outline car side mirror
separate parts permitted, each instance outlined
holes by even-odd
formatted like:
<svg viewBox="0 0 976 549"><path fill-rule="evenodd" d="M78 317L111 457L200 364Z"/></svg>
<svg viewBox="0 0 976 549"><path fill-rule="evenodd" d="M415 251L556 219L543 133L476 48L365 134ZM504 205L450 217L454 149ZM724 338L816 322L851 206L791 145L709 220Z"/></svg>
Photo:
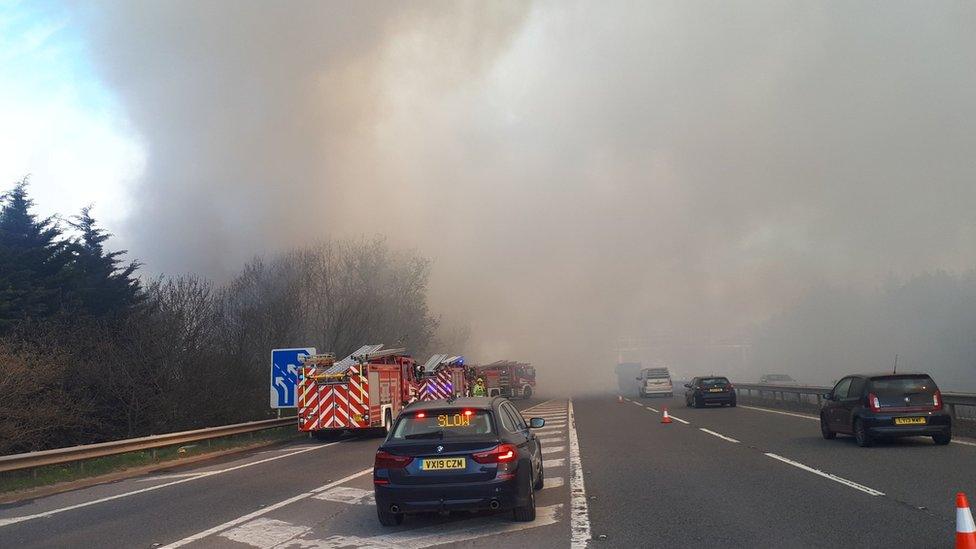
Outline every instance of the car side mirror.
<svg viewBox="0 0 976 549"><path fill-rule="evenodd" d="M824 400L829 401L833 400L832 394L830 393L825 393L821 395L823 399Z"/></svg>
<svg viewBox="0 0 976 549"><path fill-rule="evenodd" d="M530 428L536 429L544 427L545 423L545 419L536 417L530 419L529 424Z"/></svg>
<svg viewBox="0 0 976 549"><path fill-rule="evenodd" d="M684 383L684 387L688 388L692 388L692 385L690 383L686 383L685 385Z"/></svg>

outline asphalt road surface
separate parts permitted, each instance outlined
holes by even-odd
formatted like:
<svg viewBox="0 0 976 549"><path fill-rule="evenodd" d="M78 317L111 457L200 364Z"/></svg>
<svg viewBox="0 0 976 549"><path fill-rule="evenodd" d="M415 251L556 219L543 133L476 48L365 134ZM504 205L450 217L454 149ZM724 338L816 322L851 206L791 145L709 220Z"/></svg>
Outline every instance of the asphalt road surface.
<svg viewBox="0 0 976 549"><path fill-rule="evenodd" d="M976 444L965 440L940 448L927 439L910 439L859 449L850 438L823 441L815 417L753 407L688 409L680 399L618 400L617 394L516 402L527 417L542 416L548 420L542 436L546 462L546 485L537 498L538 514L535 523L514 523L510 513L457 514L408 517L402 528L382 528L376 521L370 473L379 438L351 438L330 444L305 441L0 507L0 547L195 547L324 548L522 547L949 547L954 537L954 494L961 490L976 496ZM665 405L675 416L673 424L659 423Z"/></svg>

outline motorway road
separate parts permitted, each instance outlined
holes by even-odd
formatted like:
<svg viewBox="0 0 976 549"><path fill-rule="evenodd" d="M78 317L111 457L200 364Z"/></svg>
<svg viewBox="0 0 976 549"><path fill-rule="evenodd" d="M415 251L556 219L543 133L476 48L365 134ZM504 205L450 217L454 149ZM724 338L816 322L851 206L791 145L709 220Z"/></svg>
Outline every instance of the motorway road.
<svg viewBox="0 0 976 549"><path fill-rule="evenodd" d="M543 433L547 484L537 499L538 517L535 523L514 523L509 514L409 517L402 528L380 528L371 499L370 466L379 438L353 438L330 444L302 442L0 507L0 547L329 547L416 548L439 545L458 547L571 547L574 540L592 547L949 547L954 535L954 494L961 490L976 495L976 444L962 442L939 448L927 440L904 440L867 449L858 448L851 439L821 440L815 417L748 407L688 409L677 399L618 400L616 394L517 403L527 417L541 415L549 421ZM667 405L677 421L662 426L659 412Z"/></svg>

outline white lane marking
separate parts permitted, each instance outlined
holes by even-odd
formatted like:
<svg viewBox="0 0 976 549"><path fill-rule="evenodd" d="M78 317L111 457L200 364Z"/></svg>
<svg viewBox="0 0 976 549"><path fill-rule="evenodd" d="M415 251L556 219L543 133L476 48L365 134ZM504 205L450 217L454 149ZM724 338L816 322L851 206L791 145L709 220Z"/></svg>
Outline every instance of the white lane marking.
<svg viewBox="0 0 976 549"><path fill-rule="evenodd" d="M455 544L471 540L555 524L562 508L562 504L536 508L536 518L534 522L517 523L491 516L472 520L459 521L451 524L460 527L446 531L443 524L369 537L334 535L324 539L314 539L302 538L293 540L295 544L302 547L314 547L320 549L358 547L373 549L419 549L447 544Z"/></svg>
<svg viewBox="0 0 976 549"><path fill-rule="evenodd" d="M556 458L552 459L544 460L543 463L544 468L551 468L560 467L565 465L565 458Z"/></svg>
<svg viewBox="0 0 976 549"><path fill-rule="evenodd" d="M360 488L350 487L338 486L317 494L312 498L314 499L344 503L355 505L369 505L375 503L375 498L373 490L365 490Z"/></svg>
<svg viewBox="0 0 976 549"><path fill-rule="evenodd" d="M572 400L568 404L569 422L570 456L571 510L571 548L575 549L579 548L585 549L591 538L591 534L584 480L580 457L579 441L575 425L575 418Z"/></svg>
<svg viewBox="0 0 976 549"><path fill-rule="evenodd" d="M372 466L338 480L304 493L300 494L227 522L164 546L163 549L170 549L188 544L211 535L216 534L295 502L300 501L364 475L372 473Z"/></svg>
<svg viewBox="0 0 976 549"><path fill-rule="evenodd" d="M564 477L550 477L544 479L544 485L543 489L556 488L564 485L565 481Z"/></svg>
<svg viewBox="0 0 976 549"><path fill-rule="evenodd" d="M972 442L956 440L952 440L952 443L963 445L972 446L976 447L976 443Z"/></svg>
<svg viewBox="0 0 976 549"><path fill-rule="evenodd" d="M673 415L669 413L669 417L674 420L682 423L687 425L691 423L689 422Z"/></svg>
<svg viewBox="0 0 976 549"><path fill-rule="evenodd" d="M645 406L646 409L656 413L660 413L660 411L652 407L648 406Z"/></svg>
<svg viewBox="0 0 976 549"><path fill-rule="evenodd" d="M819 421L819 417L810 415L787 412L783 411L757 407L739 404L738 407L747 409L752 410L789 416L812 420Z"/></svg>
<svg viewBox="0 0 976 549"><path fill-rule="evenodd" d="M526 411L541 408L546 405L554 402L556 400L552 399L550 399L543 402L525 409L521 410L522 411Z"/></svg>
<svg viewBox="0 0 976 549"><path fill-rule="evenodd" d="M639 402L635 401L631 401L632 404L639 406L643 406L644 405Z"/></svg>
<svg viewBox="0 0 976 549"><path fill-rule="evenodd" d="M540 417L547 420L554 420L565 419L566 415L566 411L558 413L552 414L545 414L533 413L533 417Z"/></svg>
<svg viewBox="0 0 976 549"><path fill-rule="evenodd" d="M562 451L565 450L565 446L555 446L553 447L543 447L542 452L542 454L546 454L557 453Z"/></svg>
<svg viewBox="0 0 976 549"><path fill-rule="evenodd" d="M565 428L567 424L563 423L558 425L552 425L548 424L542 428L534 429L533 431L538 434L551 434L554 432L562 432Z"/></svg>
<svg viewBox="0 0 976 549"><path fill-rule="evenodd" d="M64 512L126 497L156 490L171 486L204 478L269 462L307 452L322 449L342 442L333 442L319 446L313 446L289 453L214 471L203 472L198 475L140 489L64 507L29 515L4 519L0 519L0 527L28 520L50 516Z"/></svg>
<svg viewBox="0 0 976 549"><path fill-rule="evenodd" d="M546 444L551 443L565 442L565 436L553 436L551 437L539 438L540 443Z"/></svg>
<svg viewBox="0 0 976 549"><path fill-rule="evenodd" d="M741 442L735 439L710 430L703 428L698 428L702 431L709 434L727 441L735 443Z"/></svg>
<svg viewBox="0 0 976 549"><path fill-rule="evenodd" d="M147 482L163 480L167 480L176 478L180 478L195 477L204 474L203 472L196 472L192 473L175 474L152 476L144 478L134 479L138 482Z"/></svg>
<svg viewBox="0 0 976 549"><path fill-rule="evenodd" d="M847 486L866 493L873 496L884 496L884 493L832 474L807 466L803 464L772 453L765 453L765 455L772 458L817 475L834 481Z"/></svg>
<svg viewBox="0 0 976 549"><path fill-rule="evenodd" d="M241 526L220 534L221 537L262 549L268 549L301 535L311 530L311 527L299 526L283 521L275 519L259 518Z"/></svg>

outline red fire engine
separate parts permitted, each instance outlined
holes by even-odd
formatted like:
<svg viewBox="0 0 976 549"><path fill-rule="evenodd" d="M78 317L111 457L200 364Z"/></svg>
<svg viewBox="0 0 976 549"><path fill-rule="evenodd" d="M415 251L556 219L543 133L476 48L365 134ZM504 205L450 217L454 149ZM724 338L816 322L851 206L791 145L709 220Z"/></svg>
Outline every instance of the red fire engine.
<svg viewBox="0 0 976 549"><path fill-rule="evenodd" d="M394 420L405 405L415 400L432 400L466 394L467 386L463 358L436 354L422 368L402 349L382 349L382 344L364 346L345 359L336 362L333 354L314 355L304 358L298 390L298 407L299 429L310 433L318 439L332 439L347 430L371 429L389 431Z"/></svg>
<svg viewBox="0 0 976 549"><path fill-rule="evenodd" d="M484 379L488 396L502 395L511 398L521 397L530 398L533 394L536 383L536 376L535 369L529 364L503 360L474 368L476 376Z"/></svg>

